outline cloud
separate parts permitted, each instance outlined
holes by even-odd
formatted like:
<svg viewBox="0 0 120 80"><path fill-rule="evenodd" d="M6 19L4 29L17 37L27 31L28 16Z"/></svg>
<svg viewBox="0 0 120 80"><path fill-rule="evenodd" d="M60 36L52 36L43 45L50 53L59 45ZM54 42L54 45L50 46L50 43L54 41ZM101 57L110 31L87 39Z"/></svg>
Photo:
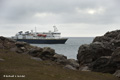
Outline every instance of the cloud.
<svg viewBox="0 0 120 80"><path fill-rule="evenodd" d="M27 25L44 25L44 27L50 25L50 26L55 24L58 25L63 24L67 26L70 26L70 29L80 26L86 27L85 25L86 25L88 30L91 30L97 27L98 29L102 29L102 27L101 26L114 24L119 25L120 17L120 9L119 11L120 6L119 4L120 0L0 0L0 27L7 29L8 27L8 25L13 28L15 29L16 25L21 25L21 24L27 27L30 27ZM111 27L107 27L107 29L109 30L110 28ZM71 27L69 24L73 25ZM77 29L80 30L81 28ZM86 24L84 25L82 24ZM117 28L116 26L115 28Z"/></svg>
<svg viewBox="0 0 120 80"><path fill-rule="evenodd" d="M88 23L90 20L90 23L94 23L94 21L100 22L101 25L101 19L103 20L107 18L108 19L106 23L109 22L114 22L114 18L116 18L117 14L116 12L120 13L120 11L116 11L119 9L115 9L120 5L116 5L117 1L118 0L112 1L114 0L100 0L102 1L94 0L79 0L81 1L75 0L68 0L70 1L62 0L34 0L22 0L18 1L14 0L5 0L1 3L3 3L2 7L0 9L1 15L0 13L1 20L2 22L2 20L6 22L6 21L12 23L22 23L26 22L28 23L33 21L33 23L37 20L39 19L36 17L38 19L33 18L32 16L36 15L44 21L43 16L45 17L47 15L51 16L53 14L59 16L63 18L63 22L64 21L68 23L71 23L72 20L75 23ZM109 4L105 4L108 3L109 1ZM108 18L111 17L111 19ZM25 20L24 22L22 21ZM87 21L86 19L87 17ZM73 15L75 16L72 16ZM49 17L48 18L49 20ZM69 18L70 17L72 18ZM46 23L47 25L47 22Z"/></svg>

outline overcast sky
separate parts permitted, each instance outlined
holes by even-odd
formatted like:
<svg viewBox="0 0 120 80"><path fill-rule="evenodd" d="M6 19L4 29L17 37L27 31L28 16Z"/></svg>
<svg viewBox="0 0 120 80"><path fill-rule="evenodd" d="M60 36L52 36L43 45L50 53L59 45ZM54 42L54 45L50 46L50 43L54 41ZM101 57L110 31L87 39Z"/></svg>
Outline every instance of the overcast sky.
<svg viewBox="0 0 120 80"><path fill-rule="evenodd" d="M62 34L62 36L77 37L83 37L100 36L107 32L108 31L116 30L120 28L120 0L0 0L0 35L3 36L10 36L8 37L15 35L17 32L23 30L21 31L35 30L35 26L37 27L37 31L42 32L50 30L54 30L53 29L54 24Z"/></svg>

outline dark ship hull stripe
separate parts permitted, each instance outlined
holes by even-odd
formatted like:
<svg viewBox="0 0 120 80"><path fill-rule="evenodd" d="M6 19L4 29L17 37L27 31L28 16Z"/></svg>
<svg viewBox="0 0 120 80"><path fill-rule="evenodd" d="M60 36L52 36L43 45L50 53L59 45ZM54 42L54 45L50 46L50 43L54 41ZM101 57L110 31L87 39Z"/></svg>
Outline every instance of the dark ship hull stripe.
<svg viewBox="0 0 120 80"><path fill-rule="evenodd" d="M65 44L65 43L67 40L67 38L63 39L16 39L16 41L21 41L34 44Z"/></svg>

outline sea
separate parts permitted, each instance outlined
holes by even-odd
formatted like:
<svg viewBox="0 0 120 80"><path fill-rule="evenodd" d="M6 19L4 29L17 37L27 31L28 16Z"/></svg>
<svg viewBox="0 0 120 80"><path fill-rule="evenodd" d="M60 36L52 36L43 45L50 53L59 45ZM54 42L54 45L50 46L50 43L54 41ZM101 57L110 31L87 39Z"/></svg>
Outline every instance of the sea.
<svg viewBox="0 0 120 80"><path fill-rule="evenodd" d="M69 37L65 44L32 44L30 45L41 47L41 48L46 47L50 47L56 50L54 51L59 54L63 54L63 55L67 56L68 59L77 59L77 55L79 47L84 44L88 44L92 43L92 42L94 38L95 37Z"/></svg>

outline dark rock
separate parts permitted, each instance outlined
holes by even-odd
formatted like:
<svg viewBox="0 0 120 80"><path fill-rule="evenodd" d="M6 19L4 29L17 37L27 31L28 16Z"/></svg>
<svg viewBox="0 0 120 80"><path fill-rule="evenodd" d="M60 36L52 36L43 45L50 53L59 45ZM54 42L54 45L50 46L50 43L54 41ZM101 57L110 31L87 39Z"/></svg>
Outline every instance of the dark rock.
<svg viewBox="0 0 120 80"><path fill-rule="evenodd" d="M50 48L51 47L44 47L43 49L43 53L47 53L54 54L55 52L55 50Z"/></svg>
<svg viewBox="0 0 120 80"><path fill-rule="evenodd" d="M111 40L111 38L109 37L104 36L100 36L98 37L94 37L96 38L92 41L95 42L110 42Z"/></svg>
<svg viewBox="0 0 120 80"><path fill-rule="evenodd" d="M38 56L42 59L45 60L49 59L50 60L54 60L53 56L55 55L55 50L50 48L51 47L44 47L42 53Z"/></svg>
<svg viewBox="0 0 120 80"><path fill-rule="evenodd" d="M25 47L23 46L28 45L28 43L24 42L17 42L15 43L17 47Z"/></svg>
<svg viewBox="0 0 120 80"><path fill-rule="evenodd" d="M90 70L100 72L107 72L111 73L114 72L113 67L110 67L110 64L109 66L107 65L109 62L111 58L111 56L103 56L101 57L95 61L90 64L89 66Z"/></svg>
<svg viewBox="0 0 120 80"><path fill-rule="evenodd" d="M18 50L15 52L20 53L24 53L24 51L20 49L16 49Z"/></svg>
<svg viewBox="0 0 120 80"><path fill-rule="evenodd" d="M67 59L67 57L61 54L55 54L53 57L56 59L61 59L59 60Z"/></svg>
<svg viewBox="0 0 120 80"><path fill-rule="evenodd" d="M33 49L29 50L28 54L34 57L39 57L42 53L43 49L41 48L36 48L38 49Z"/></svg>
<svg viewBox="0 0 120 80"><path fill-rule="evenodd" d="M38 61L44 61L40 58L36 57L31 57L31 59Z"/></svg>
<svg viewBox="0 0 120 80"><path fill-rule="evenodd" d="M31 59L33 59L38 61L45 60L49 60L54 61L58 63L63 66L63 65L69 68L74 69L74 70L79 68L79 66L78 61L77 61L73 59L67 59L67 57L63 55L59 54L56 54L54 49L53 49L49 47L40 48L38 47L32 46L29 44L25 42L17 42L11 39L3 38L5 37L0 37L0 49L6 49L14 52L23 54L23 53L25 54L26 53L32 56ZM51 62L50 64L52 65Z"/></svg>
<svg viewBox="0 0 120 80"><path fill-rule="evenodd" d="M99 65L102 67L99 67L100 72L104 72L111 73L113 74L115 71L120 69L120 48L118 47L112 54L110 60L109 59L108 63ZM101 70L100 71L100 69L101 69Z"/></svg>
<svg viewBox="0 0 120 80"><path fill-rule="evenodd" d="M90 67L92 71L102 72L109 73L113 73L117 70L120 69L120 48L116 49L112 54L112 56L106 56L108 57L104 56L98 59L92 63L91 63L89 67Z"/></svg>
<svg viewBox="0 0 120 80"><path fill-rule="evenodd" d="M120 78L120 70L118 70L112 75L114 75Z"/></svg>
<svg viewBox="0 0 120 80"><path fill-rule="evenodd" d="M61 54L55 54L53 57L55 62L57 62L57 63L67 66L65 65L69 65L76 69L80 68L79 67L79 65L78 61L77 61L74 59L67 59L67 57Z"/></svg>
<svg viewBox="0 0 120 80"><path fill-rule="evenodd" d="M70 65L67 65L63 68L67 69L76 70L76 68L74 68L74 67Z"/></svg>
<svg viewBox="0 0 120 80"><path fill-rule="evenodd" d="M84 65L82 66L80 66L79 70L82 71L91 71L88 66Z"/></svg>
<svg viewBox="0 0 120 80"><path fill-rule="evenodd" d="M15 47L15 42L11 39L6 38L1 36L0 39L0 49L10 49L11 47Z"/></svg>
<svg viewBox="0 0 120 80"><path fill-rule="evenodd" d="M55 54L53 57L55 62L65 65L66 65L67 61L67 57L61 54Z"/></svg>
<svg viewBox="0 0 120 80"><path fill-rule="evenodd" d="M77 61L74 59L68 59L66 64L71 65L73 67L77 69L79 68L79 64L78 61Z"/></svg>
<svg viewBox="0 0 120 80"><path fill-rule="evenodd" d="M0 37L0 49L7 49L14 52L20 53L24 54L22 53L27 53L34 57L39 57L44 60L49 59L49 60L53 60L53 57L55 53L55 50L50 48L50 47L41 48L33 46L32 46L29 44L25 42L17 42L11 39L6 38L4 37Z"/></svg>
<svg viewBox="0 0 120 80"><path fill-rule="evenodd" d="M95 38L93 41L94 42L101 42L105 45L104 46L110 47L108 48L111 49L113 51L118 47L120 47L120 30L116 30L116 31L107 32L104 36L100 36ZM107 45L105 44L103 43L107 43Z"/></svg>
<svg viewBox="0 0 120 80"><path fill-rule="evenodd" d="M0 61L6 61L4 59L0 58Z"/></svg>
<svg viewBox="0 0 120 80"><path fill-rule="evenodd" d="M120 30L116 30L116 31L107 32L104 36L100 36L95 38L93 41L94 42L109 42L114 39L115 40L120 40Z"/></svg>
<svg viewBox="0 0 120 80"><path fill-rule="evenodd" d="M120 45L120 30L116 30L116 31L107 32L105 35L96 37L91 44L84 45L80 46L80 47L78 51L77 58L79 62L80 66L80 68L85 67L83 66L88 66L90 70L95 71L102 72L113 73L117 70L120 70L120 47L119 49Z"/></svg>
<svg viewBox="0 0 120 80"><path fill-rule="evenodd" d="M102 44L104 43L99 42L96 42L92 43L89 45L85 45L87 44L80 46L80 47L78 51L77 58L81 66L83 64L88 64L96 60L102 56L110 56L112 53L112 51L108 49L106 49L104 45Z"/></svg>
<svg viewBox="0 0 120 80"><path fill-rule="evenodd" d="M117 49L117 47L120 47L120 40L113 40L111 41L109 46L113 45L112 46L111 48L113 51Z"/></svg>
<svg viewBox="0 0 120 80"><path fill-rule="evenodd" d="M3 43L0 41L0 49L4 49Z"/></svg>
<svg viewBox="0 0 120 80"><path fill-rule="evenodd" d="M16 52L19 53L25 53L29 51L25 48L27 47L17 47L16 50L17 48ZM14 49L15 48L11 49L14 50Z"/></svg>
<svg viewBox="0 0 120 80"><path fill-rule="evenodd" d="M109 37L113 39L117 39L118 38L119 39L120 30L116 30L114 31L108 32L103 36Z"/></svg>
<svg viewBox="0 0 120 80"><path fill-rule="evenodd" d="M67 59L67 57L61 54L55 54L53 57L55 62L65 65L70 65L76 69L80 68L79 67L79 63L74 59Z"/></svg>
<svg viewBox="0 0 120 80"><path fill-rule="evenodd" d="M112 54L112 56L111 61L118 62L120 62L120 47L118 47Z"/></svg>
<svg viewBox="0 0 120 80"><path fill-rule="evenodd" d="M107 67L113 71L110 73L114 73L115 71L120 69L120 48L119 47L112 53L111 60L110 58L108 65L107 63L105 67ZM109 70L108 72L110 72Z"/></svg>

